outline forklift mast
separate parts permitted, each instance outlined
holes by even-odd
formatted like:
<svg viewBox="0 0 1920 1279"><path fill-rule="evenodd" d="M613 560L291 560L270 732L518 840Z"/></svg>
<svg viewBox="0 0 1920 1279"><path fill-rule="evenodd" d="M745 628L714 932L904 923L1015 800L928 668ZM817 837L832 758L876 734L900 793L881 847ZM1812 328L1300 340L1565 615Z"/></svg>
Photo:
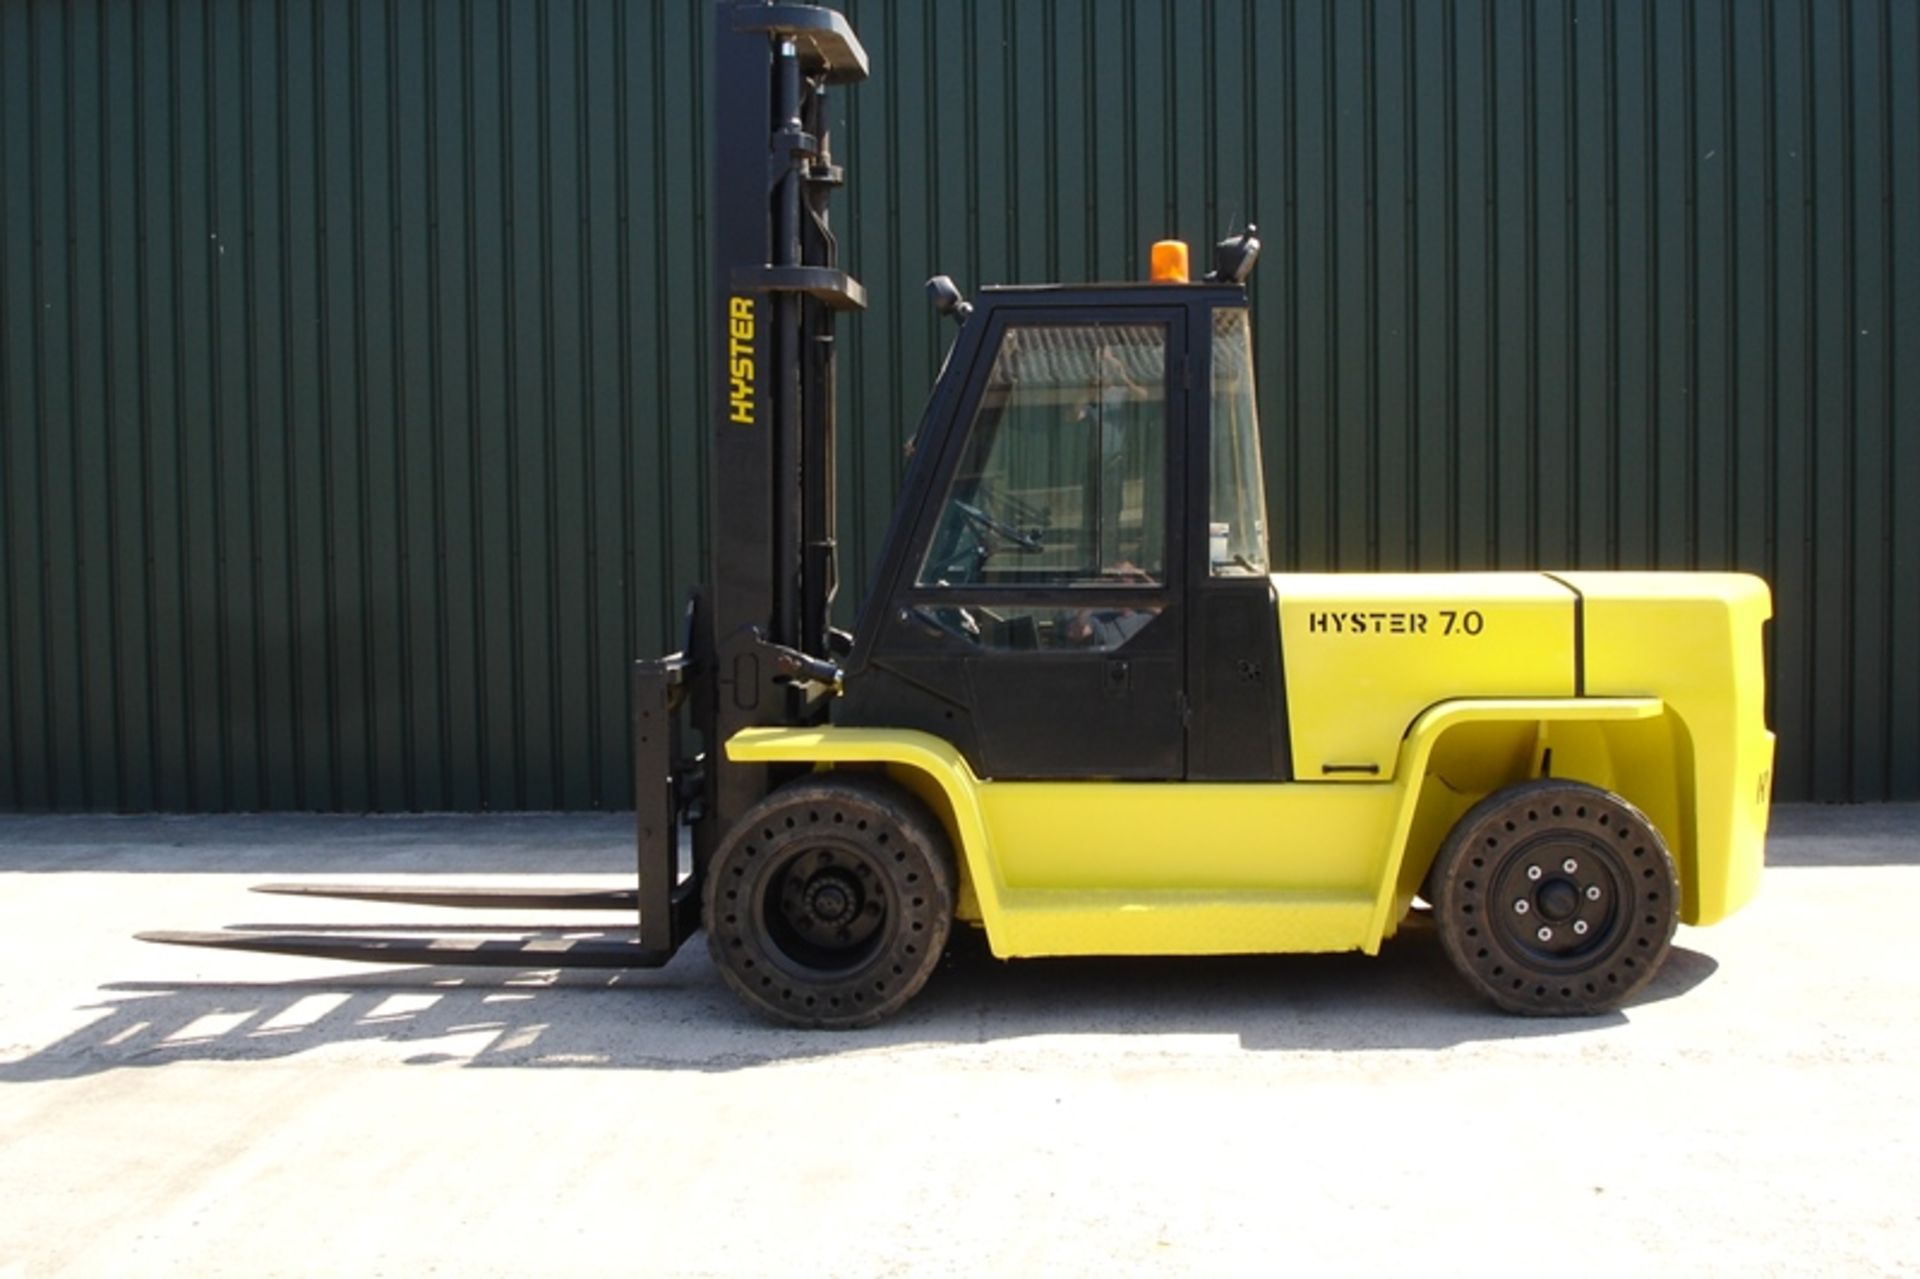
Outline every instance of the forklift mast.
<svg viewBox="0 0 1920 1279"><path fill-rule="evenodd" d="M864 289L839 268L827 203L845 175L832 161L829 140L829 86L862 80L868 73L866 54L839 12L810 6L722 0L715 37L715 138L712 253L713 363L709 513L711 631L717 642L754 630L771 643L824 658L828 615L834 591L834 313L865 306ZM758 715L739 720L740 725L769 722Z"/></svg>
<svg viewBox="0 0 1920 1279"><path fill-rule="evenodd" d="M837 582L835 531L835 323L837 312L865 308L864 288L840 268L828 205L845 172L831 159L830 89L866 78L868 57L843 15L821 7L747 0L718 0L714 35L711 338L713 342L707 523L708 583L693 593L682 652L636 665L634 742L642 945L672 950L696 928L697 884L721 835L770 789L766 766L727 763L720 744L743 728L822 722L846 645L828 624ZM679 834L691 830L692 875L680 882ZM682 744L683 726L698 736L693 751Z"/></svg>
<svg viewBox="0 0 1920 1279"><path fill-rule="evenodd" d="M692 590L681 652L635 663L632 674L637 886L630 890L269 884L256 891L301 896L487 910L638 911L637 937L489 938L475 935L149 931L143 939L170 944L392 963L619 968L660 967L699 927L702 878L725 832L772 788L769 765L727 762L723 744L744 728L824 724L851 639L828 625L835 587L835 313L865 307L864 289L839 268L827 203L843 179L829 148L829 88L866 79L868 57L842 14L823 7L756 0L715 0L713 91L715 130L711 277L713 363L707 520L708 584Z"/></svg>

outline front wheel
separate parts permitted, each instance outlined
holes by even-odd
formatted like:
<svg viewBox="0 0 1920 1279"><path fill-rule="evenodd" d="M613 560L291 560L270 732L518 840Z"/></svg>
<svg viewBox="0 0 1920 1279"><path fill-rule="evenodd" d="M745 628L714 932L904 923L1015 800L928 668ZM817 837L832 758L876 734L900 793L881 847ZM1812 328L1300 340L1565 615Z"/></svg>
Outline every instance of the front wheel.
<svg viewBox="0 0 1920 1279"><path fill-rule="evenodd" d="M870 1025L898 1010L923 986L944 950L953 915L954 873L948 839L939 824L915 798L881 778L858 774L822 774L781 788L750 810L723 839L707 872L704 905L710 952L728 984L753 1007L789 1023L810 1027L849 1028Z"/></svg>
<svg viewBox="0 0 1920 1279"><path fill-rule="evenodd" d="M1504 788L1475 805L1453 829L1437 857L1431 879L1435 920L1448 956L1467 980L1503 1009L1530 1015L1589 1015L1613 1009L1650 982L1670 948L1678 917L1678 884L1671 856L1659 832L1640 810L1618 795L1584 783L1546 779Z"/></svg>

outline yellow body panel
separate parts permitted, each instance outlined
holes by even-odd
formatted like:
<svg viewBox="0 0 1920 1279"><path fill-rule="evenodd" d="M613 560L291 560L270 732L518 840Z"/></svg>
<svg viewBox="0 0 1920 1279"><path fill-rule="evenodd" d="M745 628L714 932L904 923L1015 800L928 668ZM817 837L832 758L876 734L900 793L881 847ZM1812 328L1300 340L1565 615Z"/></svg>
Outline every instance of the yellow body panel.
<svg viewBox="0 0 1920 1279"><path fill-rule="evenodd" d="M1275 575L1280 614L1296 775L1362 781L1401 774L1385 761L1416 714L1443 699L1497 696L1657 697L1667 709L1657 722L1608 726L1567 716L1533 726L1488 726L1458 735L1423 767L1443 789L1422 801L1428 817L1410 833L1419 848L1443 815L1450 824L1473 800L1503 785L1548 771L1618 792L1645 811L1669 842L1682 883L1682 921L1700 926L1726 917L1754 895L1763 861L1774 743L1765 725L1762 625L1772 612L1766 583L1739 573L1565 572L1525 574Z"/></svg>
<svg viewBox="0 0 1920 1279"><path fill-rule="evenodd" d="M1426 816L1444 789L1420 785L1430 754L1456 730L1477 723L1522 724L1530 742L1538 722L1654 721L1663 713L1657 699L1482 700L1442 704L1424 714L1398 750L1398 781L1357 786L1338 783L1258 783L1000 782L977 778L951 744L919 731L864 728L750 729L733 736L726 748L735 761L884 768L926 800L952 836L963 881L959 916L984 925L994 953L1003 957L1087 954L1186 954L1376 950L1402 918L1414 890L1406 884L1410 848L1421 873L1437 842Z"/></svg>
<svg viewBox="0 0 1920 1279"><path fill-rule="evenodd" d="M1575 654L1574 594L1567 587L1542 574L1288 574L1272 578L1279 605L1295 777L1361 783L1391 778L1408 725L1426 708L1444 699L1484 697L1565 697L1574 694Z"/></svg>
<svg viewBox="0 0 1920 1279"><path fill-rule="evenodd" d="M1569 573L1562 577L1584 595L1586 692L1599 696L1633 694L1658 696L1670 709L1664 739L1648 739L1640 751L1614 753L1612 788L1640 803L1673 846L1682 879L1682 920L1703 926L1724 918L1752 898L1759 884L1768 822L1775 740L1764 719L1764 655L1761 624L1773 614L1766 583L1747 575L1694 573Z"/></svg>
<svg viewBox="0 0 1920 1279"><path fill-rule="evenodd" d="M995 952L1008 955L1294 952L1350 950L1363 945L1386 852L1391 796L1342 786L1084 782L982 782L977 785L993 861L1006 886L999 929L986 920Z"/></svg>

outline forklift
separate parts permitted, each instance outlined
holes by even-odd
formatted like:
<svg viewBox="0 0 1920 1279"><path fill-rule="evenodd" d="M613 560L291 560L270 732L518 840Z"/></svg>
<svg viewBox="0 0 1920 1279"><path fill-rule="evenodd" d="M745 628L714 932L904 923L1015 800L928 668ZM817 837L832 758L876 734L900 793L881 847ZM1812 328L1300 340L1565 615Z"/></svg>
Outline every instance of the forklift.
<svg viewBox="0 0 1920 1279"><path fill-rule="evenodd" d="M1679 923L1713 924L1753 896L1762 866L1774 743L1764 718L1765 583L1741 574L1601 572L1330 574L1272 572L1246 283L1261 250L1253 226L1215 246L1205 277L1192 280L1184 243L1156 243L1147 282L985 288L970 300L944 275L928 283L932 304L958 326L919 426L870 592L850 633L835 627L835 320L866 305L863 287L840 266L827 206L846 176L828 146L828 94L868 76L868 57L843 14L811 5L717 0L708 584L692 591L681 652L633 667L637 885L620 891L287 884L262 890L432 906L637 912L633 939L174 932L142 935L170 943L395 963L656 968L700 930L726 984L762 1014L804 1027L865 1027L899 1010L928 982L957 922L981 929L996 957L1378 951L1424 901L1451 962L1498 1007L1524 1014L1593 1014L1618 1007L1654 978Z"/></svg>

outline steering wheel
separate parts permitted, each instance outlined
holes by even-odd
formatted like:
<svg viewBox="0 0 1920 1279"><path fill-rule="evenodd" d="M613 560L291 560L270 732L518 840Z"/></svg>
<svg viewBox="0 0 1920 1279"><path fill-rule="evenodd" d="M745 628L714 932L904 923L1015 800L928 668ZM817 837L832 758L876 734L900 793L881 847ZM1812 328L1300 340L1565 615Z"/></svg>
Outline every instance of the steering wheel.
<svg viewBox="0 0 1920 1279"><path fill-rule="evenodd" d="M1037 531L1033 532L1025 531L998 519L980 507L955 499L952 504L971 523L983 531L991 533L1026 553L1039 553L1045 548Z"/></svg>

